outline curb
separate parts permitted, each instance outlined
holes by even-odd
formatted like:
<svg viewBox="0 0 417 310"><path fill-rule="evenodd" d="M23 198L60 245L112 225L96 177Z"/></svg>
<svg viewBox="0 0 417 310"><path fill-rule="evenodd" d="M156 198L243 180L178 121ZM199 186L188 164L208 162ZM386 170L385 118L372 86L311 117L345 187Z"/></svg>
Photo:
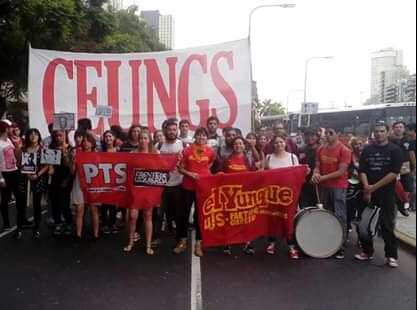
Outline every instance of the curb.
<svg viewBox="0 0 417 310"><path fill-rule="evenodd" d="M416 249L416 239L415 239L404 233L396 229L394 232L395 235L399 241L403 243Z"/></svg>

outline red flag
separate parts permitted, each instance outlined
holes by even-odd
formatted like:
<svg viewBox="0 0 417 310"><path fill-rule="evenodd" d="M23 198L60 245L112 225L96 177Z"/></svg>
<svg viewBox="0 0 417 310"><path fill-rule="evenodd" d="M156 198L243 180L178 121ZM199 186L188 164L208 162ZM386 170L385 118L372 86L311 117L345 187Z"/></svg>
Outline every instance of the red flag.
<svg viewBox="0 0 417 310"><path fill-rule="evenodd" d="M86 203L101 203L115 205L123 207L144 208L154 207L160 204L161 195L164 187L167 183L170 171L174 170L178 159L176 155L143 154L127 153L94 153L96 152L87 153L81 152L77 154L77 170L80 180L80 184L84 194L84 199Z"/></svg>
<svg viewBox="0 0 417 310"><path fill-rule="evenodd" d="M178 160L178 155L140 154L134 154L134 156L129 163L128 170L129 208L140 209L144 209L153 208L160 205L163 188L169 181L170 172L174 170Z"/></svg>
<svg viewBox="0 0 417 310"><path fill-rule="evenodd" d="M78 152L76 156L77 170L79 176L81 188L83 190L85 203L101 203L125 207L128 203L127 186L127 170L128 164L133 154L119 153L106 153L84 152Z"/></svg>
<svg viewBox="0 0 417 310"><path fill-rule="evenodd" d="M204 247L221 246L248 242L263 236L273 236L291 238L294 232L294 219L301 189L305 181L306 166L293 167L259 172L253 172L238 174L224 174L202 178L197 184L197 199Z"/></svg>

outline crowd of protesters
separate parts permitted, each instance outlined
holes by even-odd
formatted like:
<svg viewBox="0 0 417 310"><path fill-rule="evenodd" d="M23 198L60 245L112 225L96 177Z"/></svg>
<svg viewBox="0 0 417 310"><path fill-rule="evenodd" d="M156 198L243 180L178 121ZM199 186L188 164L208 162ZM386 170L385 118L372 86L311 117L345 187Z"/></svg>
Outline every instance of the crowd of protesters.
<svg viewBox="0 0 417 310"><path fill-rule="evenodd" d="M308 174L300 197L299 208L317 205L316 186L319 186L321 199L325 208L333 212L344 224L346 245L353 223L359 219L364 208L371 201L381 207L381 229L385 244L387 263L392 267L398 267L397 243L394 233L395 219L398 211L404 216L415 210L415 124L406 124L401 121L395 123L391 128L384 123L377 123L371 137L356 137L352 135L345 135L336 124L323 128L300 128L297 137L289 137L283 124L278 122L270 129L265 129L243 136L241 130L234 128L226 128L219 132L219 120L215 117L209 117L206 128L199 128L191 136L190 121L170 119L164 122L161 130L152 133L145 127L132 124L127 133L118 126L113 126L100 137L92 133L92 125L90 119L81 119L75 132L56 130L50 125L50 136L43 139L36 128L27 129L23 136L18 126L7 120L0 121L0 174L2 231L12 230L9 215L9 202L14 198L17 212L17 227L14 237L18 240L24 237L24 229L32 229L33 239L40 239L41 209L42 198L47 203L53 223L53 235L58 236L64 235L73 236L78 243L83 239L85 212L90 214L92 241L96 242L101 234L116 234L125 227L128 232L128 243L122 250L129 252L133 251L144 230L145 253L150 256L154 255L154 249L161 241L161 233L175 234L176 244L172 253L179 255L186 251L190 224L196 228L195 256L203 257L202 238L197 211L192 212L196 205L196 183L201 177L218 173L237 173L302 165L308 165ZM164 190L160 206L144 210L119 208L111 205L85 205L76 168L76 152L114 152L178 154L180 161ZM33 153L39 158L43 148L62 151L61 165L38 165L35 174L21 174L20 169L22 153ZM359 260L366 261L373 259L373 243L361 241L361 253L354 257ZM275 255L278 241L271 235L265 245L266 254ZM293 259L299 259L296 240L292 237L288 242L289 256ZM28 191L32 191L33 221L29 221L26 214ZM242 248L247 255L254 255L255 249L251 239ZM343 247L334 257L342 260L345 255ZM226 246L223 253L231 255L231 246Z"/></svg>

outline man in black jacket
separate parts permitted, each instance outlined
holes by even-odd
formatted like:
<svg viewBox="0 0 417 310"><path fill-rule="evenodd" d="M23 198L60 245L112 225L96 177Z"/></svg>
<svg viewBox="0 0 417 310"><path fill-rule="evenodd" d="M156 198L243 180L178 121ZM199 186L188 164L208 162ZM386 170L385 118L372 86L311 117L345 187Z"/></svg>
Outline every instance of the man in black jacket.
<svg viewBox="0 0 417 310"><path fill-rule="evenodd" d="M398 245L397 240L394 234L396 215L395 198L395 192L396 180L400 172L402 164L401 149L396 145L389 141L389 126L381 123L376 125L375 130L375 137L376 143L368 146L364 150L360 160L360 176L364 189L364 200L369 203L373 203L381 208L380 220L383 238L385 243L385 252L388 265L393 268L397 268L399 266L397 261L398 257ZM373 259L374 249L373 241L361 240L363 248L363 252L355 256L356 259L362 261L369 261Z"/></svg>

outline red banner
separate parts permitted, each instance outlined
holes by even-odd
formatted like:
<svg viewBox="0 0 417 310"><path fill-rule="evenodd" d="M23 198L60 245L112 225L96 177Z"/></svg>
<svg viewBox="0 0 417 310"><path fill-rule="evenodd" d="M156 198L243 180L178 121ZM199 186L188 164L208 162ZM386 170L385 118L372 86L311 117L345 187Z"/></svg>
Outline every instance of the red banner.
<svg viewBox="0 0 417 310"><path fill-rule="evenodd" d="M294 232L294 219L302 186L305 181L306 166L298 166L296 167L286 168L261 172L254 172L239 174L225 174L202 178L198 183L197 192L201 228L203 237L203 247L211 247L245 243L263 236L274 236L284 238L291 238Z"/></svg>
<svg viewBox="0 0 417 310"><path fill-rule="evenodd" d="M177 161L177 156L173 155L145 154L113 153L85 153L81 152L77 154L77 170L80 180L81 189L83 190L85 203L101 203L132 208L147 208L159 205L162 191L164 186L168 182L169 172L175 169Z"/></svg>

